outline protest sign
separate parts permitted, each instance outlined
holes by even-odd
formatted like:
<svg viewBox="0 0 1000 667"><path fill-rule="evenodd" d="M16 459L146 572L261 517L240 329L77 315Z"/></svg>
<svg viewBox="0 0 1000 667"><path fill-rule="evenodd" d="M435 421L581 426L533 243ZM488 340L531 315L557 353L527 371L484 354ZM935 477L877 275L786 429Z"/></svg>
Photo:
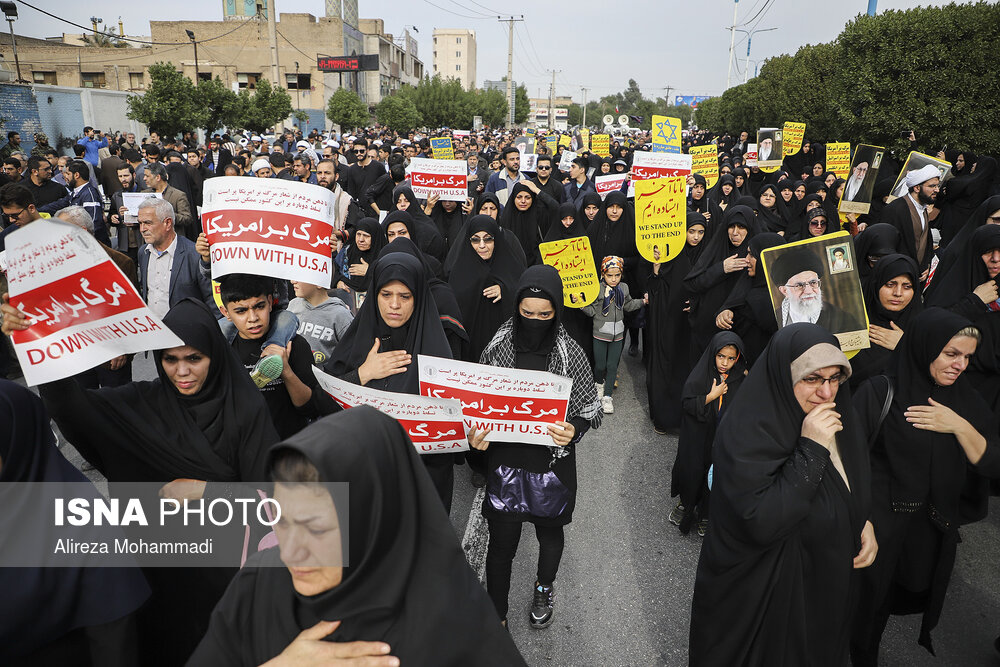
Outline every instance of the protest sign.
<svg viewBox="0 0 1000 667"><path fill-rule="evenodd" d="M555 154L557 149L558 143L558 137L554 135L550 136L545 136L545 145L547 149L550 156Z"/></svg>
<svg viewBox="0 0 1000 667"><path fill-rule="evenodd" d="M606 134L595 134L591 136L591 151L596 154L602 157L610 157L610 135Z"/></svg>
<svg viewBox="0 0 1000 667"><path fill-rule="evenodd" d="M111 259L93 236L75 225L56 220L37 220L6 236L6 272L11 305L26 313L32 326L26 330L12 332L11 339L27 384L36 385L70 377L122 355L185 345L145 304L130 281Z"/></svg>
<svg viewBox="0 0 1000 667"><path fill-rule="evenodd" d="M521 136L522 137L516 137L513 142L514 147L518 149L519 152L524 153L536 153L535 146L536 144L535 139Z"/></svg>
<svg viewBox="0 0 1000 667"><path fill-rule="evenodd" d="M652 263L669 262L683 249L686 241L686 179L682 176L637 181L635 185L635 224L636 246L641 256Z"/></svg>
<svg viewBox="0 0 1000 667"><path fill-rule="evenodd" d="M525 172L536 172L538 155L533 153L528 154L521 154L520 171Z"/></svg>
<svg viewBox="0 0 1000 667"><path fill-rule="evenodd" d="M526 132L526 136L532 137L536 137L537 132L536 128L527 128L525 132Z"/></svg>
<svg viewBox="0 0 1000 667"><path fill-rule="evenodd" d="M454 154L453 145L451 137L439 137L430 139L433 159L442 160L450 160L454 159Z"/></svg>
<svg viewBox="0 0 1000 667"><path fill-rule="evenodd" d="M453 130L452 133L453 137L457 139L460 138L466 138L470 136L471 132L468 130Z"/></svg>
<svg viewBox="0 0 1000 667"><path fill-rule="evenodd" d="M460 399L466 428L492 431L486 440L491 441L553 446L547 427L557 421L565 421L572 384L572 379L541 371L532 371L490 366L418 354L418 363L421 395L436 398Z"/></svg>
<svg viewBox="0 0 1000 667"><path fill-rule="evenodd" d="M794 122L785 122L783 126L784 136L783 135L782 154L785 156L796 154L801 150L806 124Z"/></svg>
<svg viewBox="0 0 1000 667"><path fill-rule="evenodd" d="M318 368L312 367L313 372L321 388L342 407L347 409L361 405L368 405L397 420L407 432L418 454L451 453L470 450L462 417L462 405L459 400L429 397L378 390L351 383L329 375Z"/></svg>
<svg viewBox="0 0 1000 667"><path fill-rule="evenodd" d="M845 353L870 347L868 332L869 325L856 261L867 261L855 256L852 237L846 230L791 243L764 250L761 258L778 328L796 322L808 321L818 324L837 336Z"/></svg>
<svg viewBox="0 0 1000 667"><path fill-rule="evenodd" d="M580 141L579 150L581 151L585 148L589 149L590 145L590 130L587 128L581 128L579 132L580 136Z"/></svg>
<svg viewBox="0 0 1000 667"><path fill-rule="evenodd" d="M839 202L838 209L841 213L850 214L867 214L870 209L874 188L885 152L885 148L861 144L857 145L850 169L850 176L844 186L843 196ZM827 197L836 197L836 193L827 193Z"/></svg>
<svg viewBox="0 0 1000 667"><path fill-rule="evenodd" d="M559 145L567 148L571 146L571 138L568 134L564 134L559 136Z"/></svg>
<svg viewBox="0 0 1000 667"><path fill-rule="evenodd" d="M233 273L246 273L300 281L329 288L332 278L331 241L334 195L325 187L287 180L238 177L216 177L205 181L202 212L202 225L211 247L211 266L213 279Z"/></svg>
<svg viewBox="0 0 1000 667"><path fill-rule="evenodd" d="M835 142L827 144L826 161L826 170L834 173L839 178L847 179L850 168L850 142Z"/></svg>
<svg viewBox="0 0 1000 667"><path fill-rule="evenodd" d="M745 164L749 167L758 166L758 155L757 144L748 144L747 149L744 155Z"/></svg>
<svg viewBox="0 0 1000 667"><path fill-rule="evenodd" d="M132 193L128 192L122 192L122 204L127 210L127 216L138 216L139 205L148 198L152 197L162 199L162 194L153 192L136 192Z"/></svg>
<svg viewBox="0 0 1000 667"><path fill-rule="evenodd" d="M631 173L627 197L635 197L635 185L637 181L678 176L686 176L692 172L692 156L688 154L656 153L641 151L634 151Z"/></svg>
<svg viewBox="0 0 1000 667"><path fill-rule="evenodd" d="M652 115L652 128L653 152L681 153L681 133L682 123L680 119L658 115Z"/></svg>
<svg viewBox="0 0 1000 667"><path fill-rule="evenodd" d="M410 175L411 181L411 186L416 197L425 199L432 193L438 193L441 201L455 201L464 203L467 196L467 180L468 168L465 160L432 160L424 158L412 158L411 163L412 171Z"/></svg>
<svg viewBox="0 0 1000 667"><path fill-rule="evenodd" d="M628 177L627 173L612 174L597 176L594 179L595 188L603 201L609 193L620 189Z"/></svg>
<svg viewBox="0 0 1000 667"><path fill-rule="evenodd" d="M563 172L568 174L572 161L577 158L577 153L570 151L563 151L558 164L558 169Z"/></svg>
<svg viewBox="0 0 1000 667"><path fill-rule="evenodd" d="M910 171L918 170L929 164L934 166L938 170L941 185L951 176L952 163L928 155L913 151L909 154L887 199L887 203L906 194L907 190L905 182L906 176Z"/></svg>
<svg viewBox="0 0 1000 667"><path fill-rule="evenodd" d="M563 286L564 306L572 308L581 308L593 302L599 295L599 280L588 236L572 238L541 243L539 249L543 263L553 266L559 272ZM552 224L562 224L557 221Z"/></svg>
<svg viewBox="0 0 1000 667"><path fill-rule="evenodd" d="M757 154L758 166L761 170L769 173L777 170L781 165L783 157L783 131L777 128L759 128L757 136Z"/></svg>
<svg viewBox="0 0 1000 667"><path fill-rule="evenodd" d="M692 173L704 175L709 189L713 188L719 177L719 168L717 148L716 144L709 144L700 146L692 146L689 150L692 160Z"/></svg>

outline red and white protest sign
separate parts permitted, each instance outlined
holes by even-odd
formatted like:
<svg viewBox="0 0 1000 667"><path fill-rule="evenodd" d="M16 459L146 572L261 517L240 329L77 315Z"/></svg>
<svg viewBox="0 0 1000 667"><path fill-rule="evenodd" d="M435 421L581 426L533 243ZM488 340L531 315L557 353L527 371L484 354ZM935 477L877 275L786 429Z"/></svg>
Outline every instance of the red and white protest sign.
<svg viewBox="0 0 1000 667"><path fill-rule="evenodd" d="M488 441L509 442L552 446L553 442L547 427L557 421L565 421L572 384L572 379L545 372L503 368L422 355L418 356L421 395L437 398L460 399L466 428L491 429Z"/></svg>
<svg viewBox="0 0 1000 667"><path fill-rule="evenodd" d="M418 454L452 453L470 450L463 422L461 402L457 400L435 398L377 390L354 384L329 375L314 367L313 371L322 389L344 408L369 405L397 420L408 433Z"/></svg>
<svg viewBox="0 0 1000 667"><path fill-rule="evenodd" d="M627 173L611 174L594 177L594 182L596 190L603 201L609 193L620 189L628 177Z"/></svg>
<svg viewBox="0 0 1000 667"><path fill-rule="evenodd" d="M631 173L632 177L628 191L628 197L634 197L634 182L653 179L689 175L692 171L692 155L682 153L657 153L642 151L634 151Z"/></svg>
<svg viewBox="0 0 1000 667"><path fill-rule="evenodd" d="M333 192L324 187L289 180L240 177L217 177L204 182L202 224L211 247L212 279L234 273L245 273L306 282L327 288L331 287L332 275L331 237L334 200Z"/></svg>
<svg viewBox="0 0 1000 667"><path fill-rule="evenodd" d="M10 234L6 240L7 275L11 304L25 313L31 322L30 329L13 332L11 337L27 383L35 385L70 377L121 355L185 345L145 304L131 283L91 234L74 225L54 220L38 220Z"/></svg>
<svg viewBox="0 0 1000 667"><path fill-rule="evenodd" d="M452 201L465 202L468 195L467 186L468 167L465 160L438 160L423 158L412 158L410 164L410 174L411 187L416 197L425 199L432 193L437 193L442 201Z"/></svg>

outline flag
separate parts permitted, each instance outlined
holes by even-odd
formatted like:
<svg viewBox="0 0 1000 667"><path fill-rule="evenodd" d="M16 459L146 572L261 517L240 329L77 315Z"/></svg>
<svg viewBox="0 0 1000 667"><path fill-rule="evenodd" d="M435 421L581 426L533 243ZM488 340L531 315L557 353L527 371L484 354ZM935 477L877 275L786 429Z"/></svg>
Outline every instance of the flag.
<svg viewBox="0 0 1000 667"><path fill-rule="evenodd" d="M616 105L615 109L615 113L618 114L620 113L618 105Z"/></svg>

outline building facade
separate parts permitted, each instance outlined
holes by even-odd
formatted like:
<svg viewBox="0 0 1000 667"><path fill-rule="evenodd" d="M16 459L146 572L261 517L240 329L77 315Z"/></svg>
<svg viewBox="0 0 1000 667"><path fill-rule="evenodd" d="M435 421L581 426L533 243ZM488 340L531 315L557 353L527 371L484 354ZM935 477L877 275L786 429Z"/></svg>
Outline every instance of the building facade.
<svg viewBox="0 0 1000 667"><path fill-rule="evenodd" d="M477 55L475 31L464 29L434 29L433 34L433 74L440 75L443 79L454 78L460 81L465 89L475 88Z"/></svg>

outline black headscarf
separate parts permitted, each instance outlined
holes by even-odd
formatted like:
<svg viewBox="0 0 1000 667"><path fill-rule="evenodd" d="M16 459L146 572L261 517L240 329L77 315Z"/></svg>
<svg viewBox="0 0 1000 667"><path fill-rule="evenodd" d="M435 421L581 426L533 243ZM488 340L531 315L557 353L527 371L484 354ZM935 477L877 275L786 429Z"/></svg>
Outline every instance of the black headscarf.
<svg viewBox="0 0 1000 667"><path fill-rule="evenodd" d="M812 193L806 195L800 203L801 205L798 209L799 213L793 220L791 224L786 228L784 236L788 242L803 239L809 237L808 214L806 207L809 203L814 201L819 203L821 209L823 205L823 198L817 193Z"/></svg>
<svg viewBox="0 0 1000 667"><path fill-rule="evenodd" d="M965 229L979 217L972 212L990 196L994 178L997 172L997 161L989 156L983 156L977 161L975 173L964 173L946 182L944 193L939 196L938 207L943 208L942 215L947 214L947 220L941 222L941 246L948 246L953 236Z"/></svg>
<svg viewBox="0 0 1000 667"><path fill-rule="evenodd" d="M371 217L365 217L358 221L350 233L350 244L347 249L347 265L359 264L362 260L369 265L368 272L363 276L353 276L349 274L342 274L341 278L349 287L357 292L366 292L370 284L372 271L371 266L375 261L385 243L385 235L377 220ZM358 249L356 235L358 231L362 231L370 235L371 239L369 250L363 251Z"/></svg>
<svg viewBox="0 0 1000 667"><path fill-rule="evenodd" d="M117 620L136 610L149 595L149 589L139 569L95 567L0 568L0 660L5 661L27 655L77 628L100 625ZM91 485L85 476L64 458L57 448L49 417L40 399L27 389L4 379L0 379L0 494L4 510L0 531L6 540L19 540L18 531L29 531L36 536L51 522L50 509L19 501L23 496L8 486L17 483L70 483L73 494L82 496L80 484ZM91 486L93 500L100 497L99 491Z"/></svg>
<svg viewBox="0 0 1000 667"><path fill-rule="evenodd" d="M519 241L528 264L536 263L538 259L538 244L548 229L551 221L548 209L524 182L518 182L512 189L508 198L508 203L500 217L499 222L501 227L512 232ZM522 192L527 193L531 198L531 204L527 210L523 211L518 210L514 202L516 196Z"/></svg>
<svg viewBox="0 0 1000 667"><path fill-rule="evenodd" d="M403 222L408 228L410 235L421 251L443 263L447 251L447 247L444 237L439 233L435 224L423 211L422 207L409 186L399 185L393 191L393 203L397 201L400 194L404 195L409 202L408 208L404 211L395 210L390 212L382 222L382 229L386 231L392 222Z"/></svg>
<svg viewBox="0 0 1000 667"><path fill-rule="evenodd" d="M393 252L391 243L386 249L390 251L378 259L373 269L372 289L325 366L326 373L339 377L357 370L365 361L376 339L380 340L380 352L404 350L413 356L406 372L370 382L368 386L384 390L413 394L419 394L419 381L416 356L420 354L450 358L452 353L441 324L437 307L431 295L426 274L419 259L405 252ZM388 283L398 280L411 290L415 301L411 317L405 324L396 328L389 327L381 317L378 307L378 291Z"/></svg>
<svg viewBox="0 0 1000 667"><path fill-rule="evenodd" d="M461 204L456 203L456 207L450 213L445 210L444 205L445 202L439 200L435 205L431 211L430 218L435 225L439 233L444 239L449 249L453 246L460 230L465 221L465 216L463 212Z"/></svg>
<svg viewBox="0 0 1000 667"><path fill-rule="evenodd" d="M546 370L548 357L552 351L561 321L563 305L563 292L562 283L557 270L553 267L546 265L537 265L526 269L519 280L514 303L515 311L512 330L513 344L516 355L517 367L533 370ZM554 317L548 320L523 318L517 305L525 298L540 298L549 300L553 304Z"/></svg>
<svg viewBox="0 0 1000 667"><path fill-rule="evenodd" d="M494 205L497 210L497 220L499 220L504 208L501 204L496 194L492 192L484 192L478 198L474 212L476 215L481 214L481 207L488 201L494 204Z"/></svg>
<svg viewBox="0 0 1000 667"><path fill-rule="evenodd" d="M278 655L303 631L321 621L340 620L341 624L327 641L385 641L404 665L525 665L509 635L501 626L491 602L469 565L434 488L406 432L397 421L368 406L359 406L325 418L278 445L273 451L292 450L305 456L318 470L322 483L349 483L349 507L336 506L343 528L349 526L349 560L340 585L312 597L296 593L289 571L281 565L279 549L270 549L253 557L240 572L213 613L211 626L189 665L233 664L232 652L240 654L236 664L258 665Z"/></svg>
<svg viewBox="0 0 1000 667"><path fill-rule="evenodd" d="M710 201L725 208L736 201L741 194L735 184L735 177L731 174L722 174L715 185L706 195ZM733 187L729 195L725 195L722 190L722 186L727 184Z"/></svg>
<svg viewBox="0 0 1000 667"><path fill-rule="evenodd" d="M783 231L785 228L785 220L781 213L780 204L781 198L776 186L771 184L766 184L761 188L753 207L758 219L763 229L767 231L774 232ZM760 196L768 191L772 193L775 198L775 204L770 208L766 208L760 201Z"/></svg>
<svg viewBox="0 0 1000 667"><path fill-rule="evenodd" d="M924 291L924 300L928 306L951 307L981 284L989 280L989 274L981 255L995 248L1000 248L1000 225L985 224L974 229L967 243L956 243L949 247L936 268L933 278Z"/></svg>
<svg viewBox="0 0 1000 667"><path fill-rule="evenodd" d="M575 238L587 235L586 227L580 220L580 213L572 202L565 202L559 207L557 220L553 221L543 240L545 242ZM561 220L567 217L571 217L574 219L570 226L566 227Z"/></svg>
<svg viewBox="0 0 1000 667"><path fill-rule="evenodd" d="M624 193L616 191L608 194L601 209L588 230L592 250L596 266L600 266L604 257L611 255L622 257L625 261L627 270L631 270L630 259L633 266L638 257L635 238L635 210L630 206ZM607 216L607 209L615 204L624 210L617 222L611 222Z"/></svg>
<svg viewBox="0 0 1000 667"><path fill-rule="evenodd" d="M777 323L770 298L770 294L760 259L762 251L785 244L787 240L775 233L763 232L756 235L750 240L748 254L753 256L757 261L756 273L752 277L747 273L741 273L732 290L718 311L729 310L733 312L733 331L739 335L744 343L748 364L752 364L760 355L777 328Z"/></svg>
<svg viewBox="0 0 1000 667"><path fill-rule="evenodd" d="M844 428L835 437L849 486L849 491L825 447L800 436L805 415L793 391L793 362L806 375L840 357L838 339L818 325L799 323L780 328L753 367L718 428L712 452L714 464L710 526L702 547L694 593L690 640L691 664L807 664L822 655L825 664L846 664L852 601L853 559L860 549L860 536L869 512L870 477L866 441L852 405L848 388L840 386L835 403ZM847 360L835 363L849 372Z"/></svg>
<svg viewBox="0 0 1000 667"><path fill-rule="evenodd" d="M854 238L856 260L860 277L863 282L870 274L872 269L868 261L869 256L881 257L899 252L900 246L900 235L895 226L887 223L879 223L868 226Z"/></svg>
<svg viewBox="0 0 1000 667"><path fill-rule="evenodd" d="M461 318L470 340L469 359L478 363L480 354L502 323L512 315L514 310L514 291L525 268L525 261L521 246L511 234L502 228L489 216L478 215L471 218L463 227L449 254L446 270L461 312ZM483 260L467 240L473 236L484 232L494 238L494 249L490 260ZM497 303L483 296L483 289L493 285L499 285L501 289L501 301Z"/></svg>
<svg viewBox="0 0 1000 667"><path fill-rule="evenodd" d="M691 194L688 199L688 208L699 213L704 213L709 211L710 200L708 196L708 192L707 181L702 174L694 174L693 177L695 185L701 185L705 190L700 199L695 199L693 195L693 185L692 187Z"/></svg>
<svg viewBox="0 0 1000 667"><path fill-rule="evenodd" d="M576 221L583 226L585 235L592 224L597 221L603 202L600 196L597 192L589 191L583 195L581 204L576 213ZM588 205L594 205L598 208L598 212L592 221L588 219L584 211Z"/></svg>

